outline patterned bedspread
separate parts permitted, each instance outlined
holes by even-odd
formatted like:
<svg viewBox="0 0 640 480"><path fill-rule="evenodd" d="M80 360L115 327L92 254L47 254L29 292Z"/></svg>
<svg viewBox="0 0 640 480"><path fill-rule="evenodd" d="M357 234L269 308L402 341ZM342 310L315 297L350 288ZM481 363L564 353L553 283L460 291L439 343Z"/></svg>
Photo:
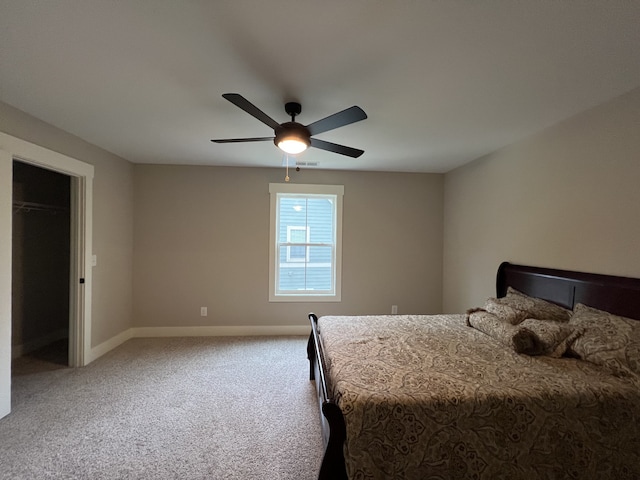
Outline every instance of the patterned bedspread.
<svg viewBox="0 0 640 480"><path fill-rule="evenodd" d="M533 357L514 353L486 335L466 325L462 315L437 315L433 316L394 316L320 317L318 325L325 352L330 392L344 413L347 430L345 452L347 471L350 479L593 479L640 479L640 381L633 378L618 378L587 362L567 358Z"/></svg>

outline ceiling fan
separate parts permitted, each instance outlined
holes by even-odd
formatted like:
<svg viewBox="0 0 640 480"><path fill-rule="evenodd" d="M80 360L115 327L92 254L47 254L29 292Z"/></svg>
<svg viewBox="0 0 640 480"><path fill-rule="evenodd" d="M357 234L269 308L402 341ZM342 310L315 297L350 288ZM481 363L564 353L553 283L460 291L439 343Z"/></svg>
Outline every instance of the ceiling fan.
<svg viewBox="0 0 640 480"><path fill-rule="evenodd" d="M312 136L366 119L368 115L359 107L353 106L305 126L295 121L295 117L301 113L301 105L296 102L289 102L285 104L285 112L291 116L291 121L280 124L266 114L238 93L226 93L221 96L273 129L275 135L271 137L241 138L237 139L212 139L211 141L217 143L236 143L265 141L272 140L274 144L286 153L294 155L302 152L309 147L313 147L354 158L360 157L365 151L313 138Z"/></svg>

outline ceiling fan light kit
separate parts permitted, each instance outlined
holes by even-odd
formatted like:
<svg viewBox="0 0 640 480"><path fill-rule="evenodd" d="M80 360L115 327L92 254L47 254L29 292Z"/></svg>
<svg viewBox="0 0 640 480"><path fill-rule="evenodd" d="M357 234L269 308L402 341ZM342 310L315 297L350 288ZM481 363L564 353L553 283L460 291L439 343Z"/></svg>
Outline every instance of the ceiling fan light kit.
<svg viewBox="0 0 640 480"><path fill-rule="evenodd" d="M311 135L308 129L295 121L295 117L301 113L301 104L294 102L285 103L285 110L291 117L291 122L282 123L279 128L275 130L275 134L274 143L284 152L293 155L301 153L307 149L311 144Z"/></svg>
<svg viewBox="0 0 640 480"><path fill-rule="evenodd" d="M301 153L309 147L313 147L354 158L360 157L365 151L313 138L312 136L366 119L367 115L360 107L354 106L305 126L295 121L295 117L301 113L301 105L296 102L289 102L285 104L285 112L291 116L291 121L280 124L274 120L238 93L228 93L221 96L274 130L274 137L262 137L231 139L212 139L211 141L217 143L240 143L272 140L283 152L293 155Z"/></svg>
<svg viewBox="0 0 640 480"><path fill-rule="evenodd" d="M291 155L295 155L303 152L309 147L310 143L304 141L299 138L292 136L287 136L281 139L275 138L274 141L277 145L282 151Z"/></svg>

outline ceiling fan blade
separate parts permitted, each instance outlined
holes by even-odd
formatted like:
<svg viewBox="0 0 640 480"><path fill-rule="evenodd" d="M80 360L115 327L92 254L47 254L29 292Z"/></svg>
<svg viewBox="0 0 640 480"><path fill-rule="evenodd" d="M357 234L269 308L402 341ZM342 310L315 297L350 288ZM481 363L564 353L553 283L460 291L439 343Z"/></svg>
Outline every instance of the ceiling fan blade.
<svg viewBox="0 0 640 480"><path fill-rule="evenodd" d="M250 138L228 139L213 139L210 141L217 143L237 143L250 142L269 141L273 141L274 137L256 137L254 138Z"/></svg>
<svg viewBox="0 0 640 480"><path fill-rule="evenodd" d="M280 127L280 124L270 117L265 113L242 96L242 95L235 93L226 93L221 96L235 105L270 127L275 130Z"/></svg>
<svg viewBox="0 0 640 480"><path fill-rule="evenodd" d="M311 138L311 146L317 148L347 156L357 158L365 152L362 150L353 148L329 142L322 140Z"/></svg>
<svg viewBox="0 0 640 480"><path fill-rule="evenodd" d="M352 107L324 118L308 125L306 127L309 131L311 135L315 135L363 120L367 118L366 114L360 107L352 106Z"/></svg>

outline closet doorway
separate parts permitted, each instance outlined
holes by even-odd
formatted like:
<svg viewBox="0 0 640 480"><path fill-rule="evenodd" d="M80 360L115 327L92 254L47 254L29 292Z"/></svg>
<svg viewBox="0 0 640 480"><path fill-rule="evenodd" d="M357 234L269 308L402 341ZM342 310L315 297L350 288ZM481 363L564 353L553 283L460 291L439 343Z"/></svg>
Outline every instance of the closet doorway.
<svg viewBox="0 0 640 480"><path fill-rule="evenodd" d="M71 238L70 295L69 366L76 367L87 365L94 359L91 341L92 295L92 270L93 190L94 166L10 135L0 132L0 419L11 412L11 387L12 287L12 269L13 217L12 212L13 190L13 161L18 161L70 176L71 182Z"/></svg>
<svg viewBox="0 0 640 480"><path fill-rule="evenodd" d="M72 324L70 315L71 265L71 176L15 160L13 164L12 273L12 303L11 314L12 374L17 375L67 367L71 362L69 341Z"/></svg>

